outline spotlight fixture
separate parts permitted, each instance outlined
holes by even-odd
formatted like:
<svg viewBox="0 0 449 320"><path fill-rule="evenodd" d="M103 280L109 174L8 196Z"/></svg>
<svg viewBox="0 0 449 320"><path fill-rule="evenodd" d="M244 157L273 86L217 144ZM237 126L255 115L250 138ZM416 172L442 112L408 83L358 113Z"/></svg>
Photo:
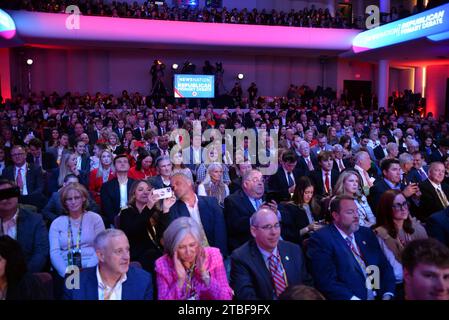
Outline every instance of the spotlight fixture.
<svg viewBox="0 0 449 320"><path fill-rule="evenodd" d="M26 63L29 65L32 65L33 64L33 60L31 59L27 59Z"/></svg>
<svg viewBox="0 0 449 320"><path fill-rule="evenodd" d="M175 63L173 64L172 65L172 70L177 70L179 66L179 65Z"/></svg>
<svg viewBox="0 0 449 320"><path fill-rule="evenodd" d="M241 80L244 78L244 74L240 73L237 75L237 77L240 81Z"/></svg>

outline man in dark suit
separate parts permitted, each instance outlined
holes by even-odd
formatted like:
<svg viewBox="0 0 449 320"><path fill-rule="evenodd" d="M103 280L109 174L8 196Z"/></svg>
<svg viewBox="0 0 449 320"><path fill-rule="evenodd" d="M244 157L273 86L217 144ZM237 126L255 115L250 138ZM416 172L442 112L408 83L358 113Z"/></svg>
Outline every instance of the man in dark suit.
<svg viewBox="0 0 449 320"><path fill-rule="evenodd" d="M263 177L262 173L257 170L252 170L243 177L242 190L237 191L233 194L225 198L224 205L224 217L226 222L229 252L231 252L246 242L251 239L250 226L249 220L252 214L264 204L270 206L280 216L277 207L274 203L264 203L263 197L265 191Z"/></svg>
<svg viewBox="0 0 449 320"><path fill-rule="evenodd" d="M90 132L89 137L90 142L93 144L97 143L97 140L101 139L102 135L101 136L101 131L103 128L103 123L101 119L97 118L96 118L94 122L94 129Z"/></svg>
<svg viewBox="0 0 449 320"><path fill-rule="evenodd" d="M201 135L194 134L191 140L191 146L182 150L183 160L183 164L192 171L193 176L195 177L197 168L200 164L204 162L203 153L203 149L201 145L202 140Z"/></svg>
<svg viewBox="0 0 449 320"><path fill-rule="evenodd" d="M123 119L119 119L117 123L117 127L114 130L114 131L117 135L120 141L120 142L124 142L123 141L125 130L125 121Z"/></svg>
<svg viewBox="0 0 449 320"><path fill-rule="evenodd" d="M139 268L129 266L130 259L129 248L129 242L124 232L118 229L106 229L98 234L94 242L94 245L98 259L98 266L84 269L80 272L79 288L65 286L64 295L64 300L153 300L153 293L152 278L149 273ZM66 280L69 281L71 276Z"/></svg>
<svg viewBox="0 0 449 320"><path fill-rule="evenodd" d="M353 198L349 196L339 196L331 201L330 207L333 223L317 231L311 236L307 246L307 255L310 259L312 275L317 289L331 300L373 300L376 292L378 297L384 299L390 299L394 296L395 288L395 279L392 267L382 251L375 235L369 228L359 226L358 210ZM376 267L373 274L372 266Z"/></svg>
<svg viewBox="0 0 449 320"><path fill-rule="evenodd" d="M308 142L306 141L301 141L299 144L299 151L301 155L302 156L298 156L296 169L299 170L300 175L306 175L318 168L318 163L317 159L315 155L310 153L310 147Z"/></svg>
<svg viewBox="0 0 449 320"><path fill-rule="evenodd" d="M22 126L24 125L19 124L19 121L17 117L16 116L12 116L10 120L10 127L13 135L16 140L17 138L17 141L23 141L26 135L26 129Z"/></svg>
<svg viewBox="0 0 449 320"><path fill-rule="evenodd" d="M295 153L291 150L287 150L282 156L280 165L276 173L270 176L268 180L268 191L276 191L279 195L280 201L289 201L295 189L295 185L300 176L295 168L297 164L297 159Z"/></svg>
<svg viewBox="0 0 449 320"><path fill-rule="evenodd" d="M180 217L191 217L203 227L207 239L207 243L213 247L219 248L223 256L227 257L227 244L226 227L222 210L215 198L206 196L197 196L194 191L194 184L192 180L182 173L175 173L171 178L171 186L178 200L176 202L170 209L170 222Z"/></svg>
<svg viewBox="0 0 449 320"><path fill-rule="evenodd" d="M231 256L231 264L230 283L237 300L272 300L277 299L287 286L291 286L303 284L310 285L311 279L306 269L304 256L301 249L298 245L285 241L280 240L280 224L276 213L267 207L263 207L252 215L250 221L251 229L251 234L253 238L234 251Z"/></svg>
<svg viewBox="0 0 449 320"><path fill-rule="evenodd" d="M408 153L404 152L406 153L402 153L399 157L399 161L401 169L401 183L405 184L406 185L410 183L417 183L421 182L421 178L419 174L415 168L413 166L413 156Z"/></svg>
<svg viewBox="0 0 449 320"><path fill-rule="evenodd" d="M7 235L19 242L25 256L27 263L28 272L42 272L48 260L49 250L48 233L41 215L36 214L19 207L19 189L14 182L3 179L0 182L0 235Z"/></svg>
<svg viewBox="0 0 449 320"><path fill-rule="evenodd" d="M382 177L375 180L374 185L370 188L368 200L369 204L373 211L373 212L377 212L377 205L379 202L381 195L386 191L392 189L402 190L405 197L408 198L415 196L416 200L416 195L420 190L416 183L412 183L407 186L401 183L401 177L399 160L395 159L385 159L381 164Z"/></svg>
<svg viewBox="0 0 449 320"><path fill-rule="evenodd" d="M19 200L21 204L27 204L32 205L40 209L44 206L47 200L43 193L44 189L43 174L41 169L26 163L26 155L24 147L17 145L11 149L11 156L14 164L6 168L3 172L2 177L11 181L15 181L20 189L20 196Z"/></svg>
<svg viewBox="0 0 449 320"><path fill-rule="evenodd" d="M84 141L80 140L78 140L74 146L75 154L77 158L77 169L81 171L88 172L90 172L90 159L89 157L86 153L86 145Z"/></svg>
<svg viewBox="0 0 449 320"><path fill-rule="evenodd" d="M152 188L158 189L165 188L170 186L170 179L171 175L173 172L173 166L168 156L161 156L157 158L156 157L155 164L158 175L150 178L149 183L154 187Z"/></svg>
<svg viewBox="0 0 449 320"><path fill-rule="evenodd" d="M426 225L425 225L427 232L429 236L438 240L444 244L449 248L449 207L445 209L437 212L431 215L426 221Z"/></svg>
<svg viewBox="0 0 449 320"><path fill-rule="evenodd" d="M171 156L170 155L170 150L168 149L169 145L169 137L168 135L158 136L158 148L156 148L150 151L150 153L154 160L162 156L167 157Z"/></svg>
<svg viewBox="0 0 449 320"><path fill-rule="evenodd" d="M140 119L138 122L138 127L133 131L133 135L136 139L140 141L144 139L144 136L147 129L145 119Z"/></svg>
<svg viewBox="0 0 449 320"><path fill-rule="evenodd" d="M419 186L421 192L420 203L420 208L419 212L418 217L424 223L428 217L434 213L442 210L449 207L449 185L443 182L445 175L445 168L443 163L439 162L433 162L429 168L429 175L428 179L420 183Z"/></svg>
<svg viewBox="0 0 449 320"><path fill-rule="evenodd" d="M332 152L326 151L322 151L318 156L319 169L309 173L309 177L314 185L315 187L315 194L319 197L323 197L332 194L332 191L338 179L339 175L339 170L332 170L333 164L333 157Z"/></svg>
<svg viewBox="0 0 449 320"><path fill-rule="evenodd" d="M29 152L27 156L27 162L34 165L36 167L41 168L46 171L53 169L57 167L56 159L53 154L46 152L42 152L42 143L39 139L35 138L29 141Z"/></svg>
<svg viewBox="0 0 449 320"><path fill-rule="evenodd" d="M252 164L248 161L244 161L246 162L238 163L236 166L236 171L237 177L233 178L229 186L230 194L232 194L236 192L237 191L242 190L242 182L243 176L253 169Z"/></svg>
<svg viewBox="0 0 449 320"><path fill-rule="evenodd" d="M427 179L428 177L428 167L427 165L423 165L425 159L424 155L421 151L417 151L412 154L413 158L413 167L416 171L416 173L419 177L419 182L421 182Z"/></svg>
<svg viewBox="0 0 449 320"><path fill-rule="evenodd" d="M101 188L100 193L102 208L102 213L106 221L105 225L108 226L114 224L115 217L119 214L120 210L128 205L128 193L134 181L133 179L128 179L127 175L130 167L128 157L123 154L115 157L113 161L117 177L103 184Z"/></svg>
<svg viewBox="0 0 449 320"><path fill-rule="evenodd" d="M443 156L446 155L449 149L449 140L445 138L443 138L439 140L438 149L433 151L430 157L430 161L433 162L442 162L443 160Z"/></svg>
<svg viewBox="0 0 449 320"><path fill-rule="evenodd" d="M349 159L343 159L343 148L340 144L336 144L332 147L333 157L334 158L332 170L334 171L338 171L340 173L344 170L352 167L352 165Z"/></svg>
<svg viewBox="0 0 449 320"><path fill-rule="evenodd" d="M379 140L380 138L380 145L379 145L373 149L375 157L379 161L386 157L387 156L387 152L388 136L385 132L381 132L380 135Z"/></svg>

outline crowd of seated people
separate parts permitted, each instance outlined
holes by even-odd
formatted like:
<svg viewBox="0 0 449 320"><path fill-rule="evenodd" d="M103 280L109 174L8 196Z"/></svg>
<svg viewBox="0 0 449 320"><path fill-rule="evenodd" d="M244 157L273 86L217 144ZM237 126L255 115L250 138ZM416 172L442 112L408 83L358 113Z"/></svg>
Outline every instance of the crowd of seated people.
<svg viewBox="0 0 449 320"><path fill-rule="evenodd" d="M448 299L448 284L417 290L420 277L414 272L425 272L425 266L434 265L440 274L448 274L449 218L449 132L445 118L436 119L430 113L424 117L416 113L367 109L334 97L317 96L312 92L299 91L289 97L267 98L254 97L254 107L215 108L211 105L191 110L184 104L161 102L158 108L145 105L140 95L123 93L112 109L108 95L34 95L28 99L17 97L0 105L0 299L38 298L106 300L135 299L254 299L277 300L304 286L317 297L333 300L370 299ZM51 274L52 289L33 296L25 288L39 285L42 273ZM11 278L1 261L19 259L27 266L16 270L16 278ZM378 286L367 288L368 266L377 265L380 272ZM65 282L75 268L81 269L80 289L71 289ZM183 135L176 129L184 129L189 135ZM427 255L421 250L431 248Z"/></svg>
<svg viewBox="0 0 449 320"><path fill-rule="evenodd" d="M313 5L309 8L305 8L302 10L292 10L288 12L275 10L257 9L249 9L245 8L241 10L235 8L231 9L224 8L203 8L187 6L185 7L169 7L167 4L159 5L153 3L145 2L140 5L136 2L114 1L107 3L92 0L86 1L75 0L75 1L54 0L50 2L37 0L18 0L9 2L5 7L10 9L57 13L64 13L68 5L77 5L83 15L161 20L220 23L262 25L283 26L308 27L339 28L349 28L353 27L352 22L343 15L341 11L331 12L327 9L317 8Z"/></svg>

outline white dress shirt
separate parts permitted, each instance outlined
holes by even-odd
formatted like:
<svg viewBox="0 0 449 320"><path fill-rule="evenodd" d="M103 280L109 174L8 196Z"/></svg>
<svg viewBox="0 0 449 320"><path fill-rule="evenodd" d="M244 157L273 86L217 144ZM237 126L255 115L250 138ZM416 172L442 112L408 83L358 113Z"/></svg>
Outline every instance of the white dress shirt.
<svg viewBox="0 0 449 320"><path fill-rule="evenodd" d="M14 239L17 239L17 219L19 210L17 208L17 210L13 217L7 221L2 221L4 220L0 219L0 224L1 230L0 235L7 235Z"/></svg>
<svg viewBox="0 0 449 320"><path fill-rule="evenodd" d="M126 182L122 184L119 181L120 195L120 208L125 208L127 205L128 199L127 181Z"/></svg>
<svg viewBox="0 0 449 320"><path fill-rule="evenodd" d="M109 294L109 299L107 300L122 300L122 289L123 283L127 280L127 276L125 273L113 288L109 287L103 282L101 275L99 271L99 267L97 265L96 272L97 279L98 285L98 294L99 300L105 300L105 299Z"/></svg>

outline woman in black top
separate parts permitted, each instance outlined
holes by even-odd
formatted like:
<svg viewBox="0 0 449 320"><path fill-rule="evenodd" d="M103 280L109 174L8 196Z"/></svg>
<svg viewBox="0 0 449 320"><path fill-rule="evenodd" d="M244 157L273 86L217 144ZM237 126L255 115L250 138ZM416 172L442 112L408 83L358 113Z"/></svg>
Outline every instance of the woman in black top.
<svg viewBox="0 0 449 320"><path fill-rule="evenodd" d="M157 200L157 198L153 193L153 187L145 180L138 180L132 186L129 193L128 207L122 210L119 216L118 227L124 231L128 238L130 245L130 251L131 261L138 261L146 271L153 273L155 260L163 255L163 245L161 241L164 232L169 222L169 210L176 200L175 196L162 200Z"/></svg>

